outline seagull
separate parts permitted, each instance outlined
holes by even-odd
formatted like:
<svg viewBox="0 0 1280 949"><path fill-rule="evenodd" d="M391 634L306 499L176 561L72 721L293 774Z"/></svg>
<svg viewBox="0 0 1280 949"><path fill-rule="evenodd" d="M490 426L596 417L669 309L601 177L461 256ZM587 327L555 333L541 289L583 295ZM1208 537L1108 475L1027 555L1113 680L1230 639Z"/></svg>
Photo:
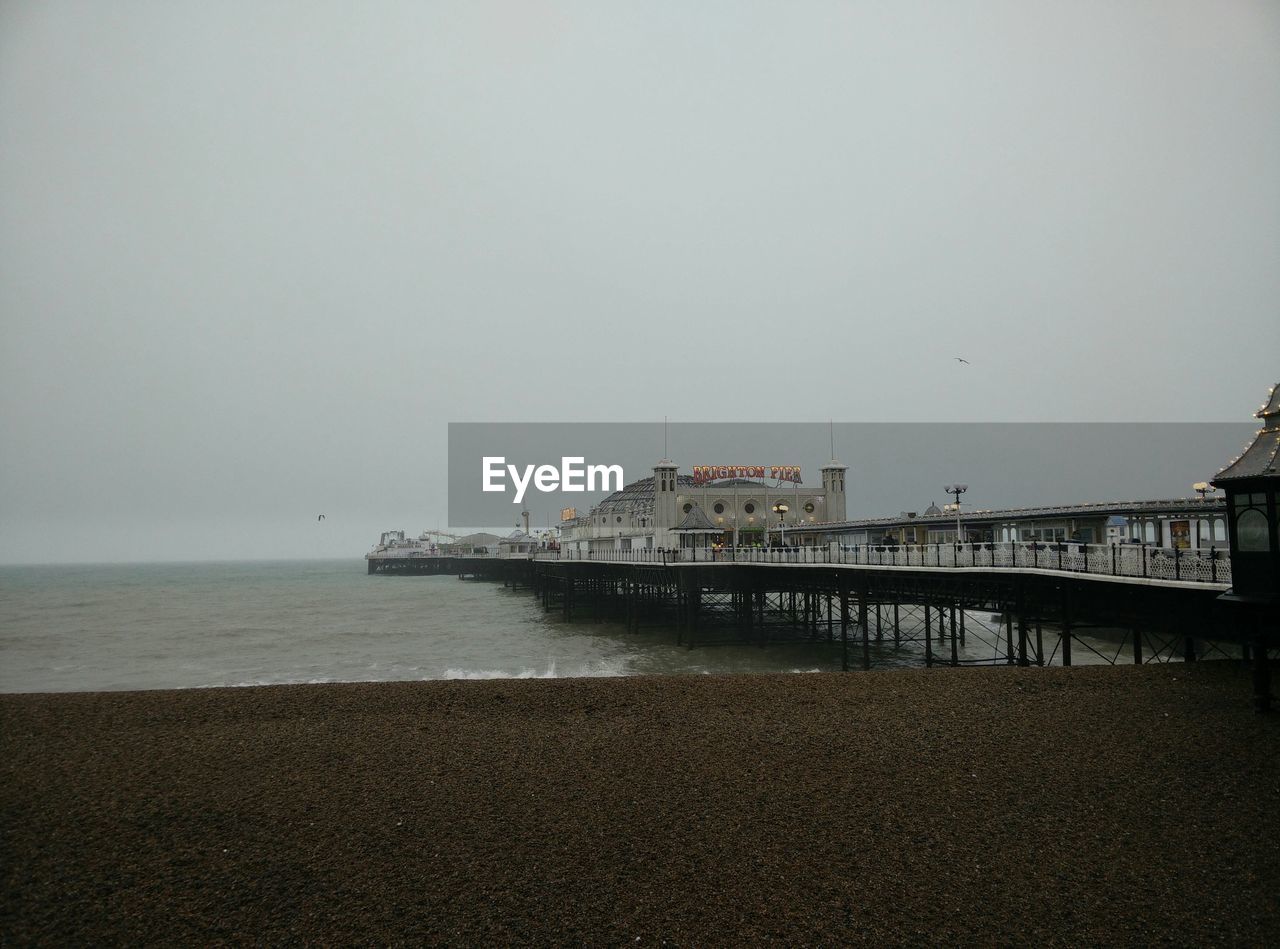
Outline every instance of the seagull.
<svg viewBox="0 0 1280 949"><path fill-rule="evenodd" d="M966 365L970 365L969 361L961 357L954 357L957 361Z"/></svg>

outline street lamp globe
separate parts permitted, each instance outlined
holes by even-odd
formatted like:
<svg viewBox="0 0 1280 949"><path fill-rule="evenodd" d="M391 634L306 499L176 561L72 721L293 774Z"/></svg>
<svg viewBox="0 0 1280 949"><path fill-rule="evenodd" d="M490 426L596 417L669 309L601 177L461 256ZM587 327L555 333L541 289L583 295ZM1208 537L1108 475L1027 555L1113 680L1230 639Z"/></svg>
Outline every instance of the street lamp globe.
<svg viewBox="0 0 1280 949"><path fill-rule="evenodd" d="M968 484L956 483L944 486L944 492L955 496L954 508L956 515L956 543L963 543L960 512L960 495L968 491Z"/></svg>
<svg viewBox="0 0 1280 949"><path fill-rule="evenodd" d="M783 546L786 545L784 516L789 510L789 505L784 501L780 500L772 505L772 510L779 516L779 523L780 539Z"/></svg>

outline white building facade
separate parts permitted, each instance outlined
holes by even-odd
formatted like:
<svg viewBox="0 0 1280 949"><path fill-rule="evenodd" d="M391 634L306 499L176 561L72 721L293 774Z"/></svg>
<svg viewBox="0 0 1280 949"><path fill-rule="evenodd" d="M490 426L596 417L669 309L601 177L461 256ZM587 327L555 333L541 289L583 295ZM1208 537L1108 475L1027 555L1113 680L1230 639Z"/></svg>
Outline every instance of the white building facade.
<svg viewBox="0 0 1280 949"><path fill-rule="evenodd" d="M711 542L725 546L766 546L792 542L785 534L813 524L846 519L846 466L833 460L822 467L820 486L806 486L798 481L770 483L770 479L735 477L712 479L681 474L676 463L665 459L654 466L652 476L628 484L585 513L561 523L561 549L577 552L669 548L681 545L675 530L696 506L722 533Z"/></svg>

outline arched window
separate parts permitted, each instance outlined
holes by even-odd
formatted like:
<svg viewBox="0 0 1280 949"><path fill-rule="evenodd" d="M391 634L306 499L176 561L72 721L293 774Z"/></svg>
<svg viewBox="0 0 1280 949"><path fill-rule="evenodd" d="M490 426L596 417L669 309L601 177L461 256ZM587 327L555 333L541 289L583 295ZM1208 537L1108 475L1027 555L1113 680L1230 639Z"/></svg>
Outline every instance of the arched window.
<svg viewBox="0 0 1280 949"><path fill-rule="evenodd" d="M1270 523L1267 514L1267 496L1265 492L1239 493L1232 498L1237 544L1237 549L1242 552L1266 552L1270 550Z"/></svg>
<svg viewBox="0 0 1280 949"><path fill-rule="evenodd" d="M1238 549L1243 552L1266 552L1270 549L1269 530L1269 524L1265 512L1256 508L1248 508L1238 514L1236 522Z"/></svg>

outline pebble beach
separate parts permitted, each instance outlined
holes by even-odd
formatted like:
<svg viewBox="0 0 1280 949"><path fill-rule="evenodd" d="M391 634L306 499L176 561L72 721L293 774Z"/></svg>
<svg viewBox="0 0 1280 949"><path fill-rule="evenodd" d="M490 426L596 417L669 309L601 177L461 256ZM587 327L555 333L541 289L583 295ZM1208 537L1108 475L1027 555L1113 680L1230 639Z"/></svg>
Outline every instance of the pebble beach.
<svg viewBox="0 0 1280 949"><path fill-rule="evenodd" d="M701 945L890 943L1262 945L1280 940L1280 717L1251 711L1248 671L1233 661L1112 668L905 670L866 673L414 682L0 696L1 941L2 945L441 944Z"/></svg>

